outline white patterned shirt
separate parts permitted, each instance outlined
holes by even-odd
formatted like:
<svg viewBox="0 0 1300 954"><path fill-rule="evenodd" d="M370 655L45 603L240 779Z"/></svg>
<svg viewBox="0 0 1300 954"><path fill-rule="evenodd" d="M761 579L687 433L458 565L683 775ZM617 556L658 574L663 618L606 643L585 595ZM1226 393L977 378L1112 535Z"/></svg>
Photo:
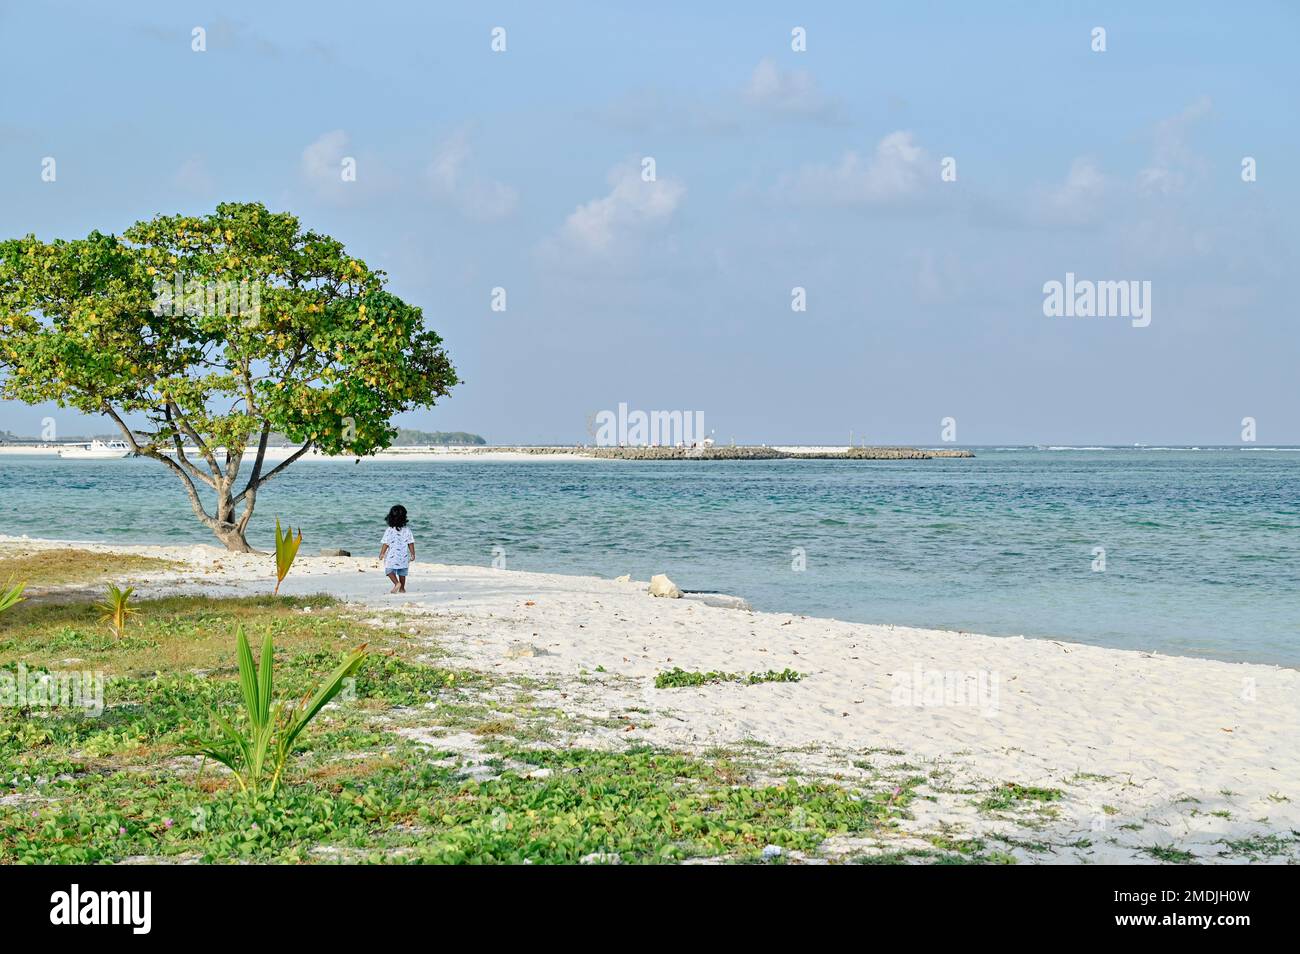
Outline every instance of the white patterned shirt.
<svg viewBox="0 0 1300 954"><path fill-rule="evenodd" d="M386 569L404 569L409 568L410 560L410 552L407 546L414 544L414 538L408 526L398 529L389 527L385 532L381 543L388 546L385 556L384 564Z"/></svg>

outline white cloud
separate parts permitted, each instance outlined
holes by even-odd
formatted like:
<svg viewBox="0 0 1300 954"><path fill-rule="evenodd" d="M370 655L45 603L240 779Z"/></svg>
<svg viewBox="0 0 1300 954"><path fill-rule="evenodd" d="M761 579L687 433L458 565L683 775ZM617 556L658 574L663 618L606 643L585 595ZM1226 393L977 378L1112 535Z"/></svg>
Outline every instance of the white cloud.
<svg viewBox="0 0 1300 954"><path fill-rule="evenodd" d="M1138 187L1142 192L1168 194L1180 192L1187 185L1188 178L1204 171L1204 162L1195 155L1187 144L1188 130L1197 122L1211 113L1213 104L1209 97L1203 96L1176 115L1165 118L1156 124L1153 133L1153 151L1150 163L1139 172L1137 178Z"/></svg>
<svg viewBox="0 0 1300 954"><path fill-rule="evenodd" d="M796 193L807 198L838 204L880 204L900 201L919 194L927 181L938 181L939 168L914 141L912 132L896 131L885 136L877 145L872 155L865 158L855 151L847 151L836 163L805 166L790 185Z"/></svg>
<svg viewBox="0 0 1300 954"><path fill-rule="evenodd" d="M1109 188L1108 181L1091 158L1079 157L1074 160L1063 182L1057 185L1041 188L1031 197L1030 208L1032 218L1040 224L1059 227L1080 227L1095 223L1102 214L1102 202Z"/></svg>
<svg viewBox="0 0 1300 954"><path fill-rule="evenodd" d="M344 184L341 176L343 159L348 153L350 142L348 134L342 130L334 130L319 137L304 149L301 158L301 168L304 179L312 186L322 191L334 189Z"/></svg>
<svg viewBox="0 0 1300 954"><path fill-rule="evenodd" d="M745 92L749 101L759 108L776 113L810 116L824 114L830 112L830 104L817 88L816 81L810 73L802 70L782 70L771 58L765 58L758 63L751 76Z"/></svg>
<svg viewBox="0 0 1300 954"><path fill-rule="evenodd" d="M609 258L626 251L646 234L664 226L670 221L685 195L685 186L676 180L660 178L655 181L643 181L639 163L629 162L613 168L607 177L610 187L608 194L580 205L566 218L557 235L549 242L555 251L576 253L593 257Z"/></svg>
<svg viewBox="0 0 1300 954"><path fill-rule="evenodd" d="M435 197L456 207L468 218L487 221L503 218L514 210L518 199L517 191L511 186L479 175L469 168L472 152L465 130L459 130L439 145L427 169L428 180Z"/></svg>

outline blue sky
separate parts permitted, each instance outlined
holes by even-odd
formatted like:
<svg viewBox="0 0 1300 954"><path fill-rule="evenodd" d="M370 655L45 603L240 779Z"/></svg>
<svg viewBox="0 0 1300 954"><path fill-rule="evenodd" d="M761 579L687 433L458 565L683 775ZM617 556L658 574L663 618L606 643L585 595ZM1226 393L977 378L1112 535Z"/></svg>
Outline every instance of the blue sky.
<svg viewBox="0 0 1300 954"><path fill-rule="evenodd" d="M408 426L480 432L496 443L588 440L587 416L614 407L701 410L719 440L845 442L849 429L873 442L938 442L941 418L956 417L959 443L1236 442L1243 416L1256 417L1261 443L1300 443L1295 295L1300 9L1289 3L1076 3L744 4L744 15L698 4L238 3L22 4L0 0L0 70L7 92L0 120L0 235L77 236L166 212L204 213L221 201L261 200L337 237L378 268L442 335L465 382L438 408L403 416ZM1044 317L1042 284L1065 277L1152 282L1152 323ZM31 434L53 412L63 432L108 429L65 412L0 402L0 427ZM342 157L357 159L357 181L339 181ZM57 182L40 181L44 156L58 160ZM808 311L790 310L793 287L807 289ZM193 27L207 29L207 52L191 51ZM957 181L940 181L942 158L956 159ZM1257 160L1258 181L1241 181L1244 156ZM791 28L806 29L807 51L791 50ZM507 311L489 308L495 286L507 289ZM506 52L491 51L491 29L506 29ZM1092 52L1090 32L1105 27L1107 51ZM642 158L655 158L656 182L641 180Z"/></svg>

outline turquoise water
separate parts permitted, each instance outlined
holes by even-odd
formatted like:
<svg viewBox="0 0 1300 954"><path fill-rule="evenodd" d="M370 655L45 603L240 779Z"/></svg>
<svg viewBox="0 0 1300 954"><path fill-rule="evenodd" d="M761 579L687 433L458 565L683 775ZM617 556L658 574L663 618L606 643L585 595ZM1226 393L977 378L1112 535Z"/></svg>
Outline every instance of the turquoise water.
<svg viewBox="0 0 1300 954"><path fill-rule="evenodd" d="M743 594L758 609L1005 635L1050 636L1115 647L1300 666L1300 453L1283 450L981 450L970 460L639 463L577 461L300 463L262 490L250 540L268 549L275 516L304 528L304 553L338 545L361 555L377 551L385 512L394 501L408 506L422 558L487 566L500 546L510 569L646 578L665 571L683 587ZM160 543L213 542L209 533L193 519L177 480L152 461L89 462L30 457L0 457L0 534ZM1092 571L1097 546L1105 547L1106 571ZM806 553L806 570L792 570L794 547Z"/></svg>

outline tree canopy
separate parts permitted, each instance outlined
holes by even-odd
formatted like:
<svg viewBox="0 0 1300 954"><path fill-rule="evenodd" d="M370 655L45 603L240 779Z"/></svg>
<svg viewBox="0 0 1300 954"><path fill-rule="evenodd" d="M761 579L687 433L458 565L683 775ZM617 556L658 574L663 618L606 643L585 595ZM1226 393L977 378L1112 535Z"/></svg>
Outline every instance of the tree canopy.
<svg viewBox="0 0 1300 954"><path fill-rule="evenodd" d="M401 412L432 404L459 381L437 333L425 328L421 310L385 290L386 274L347 254L341 242L303 227L292 214L270 212L260 203L225 203L207 216L165 215L137 223L118 236L94 232L84 239L43 242L32 235L0 242L0 397L35 403L49 401L111 418L135 452L159 461L181 479L197 517L231 549L248 550L245 535L259 488L313 448L332 454L369 455L389 446L397 435L390 418ZM268 469L265 450L271 432L282 432L298 446L293 454ZM246 479L240 480L244 451L256 449Z"/></svg>

